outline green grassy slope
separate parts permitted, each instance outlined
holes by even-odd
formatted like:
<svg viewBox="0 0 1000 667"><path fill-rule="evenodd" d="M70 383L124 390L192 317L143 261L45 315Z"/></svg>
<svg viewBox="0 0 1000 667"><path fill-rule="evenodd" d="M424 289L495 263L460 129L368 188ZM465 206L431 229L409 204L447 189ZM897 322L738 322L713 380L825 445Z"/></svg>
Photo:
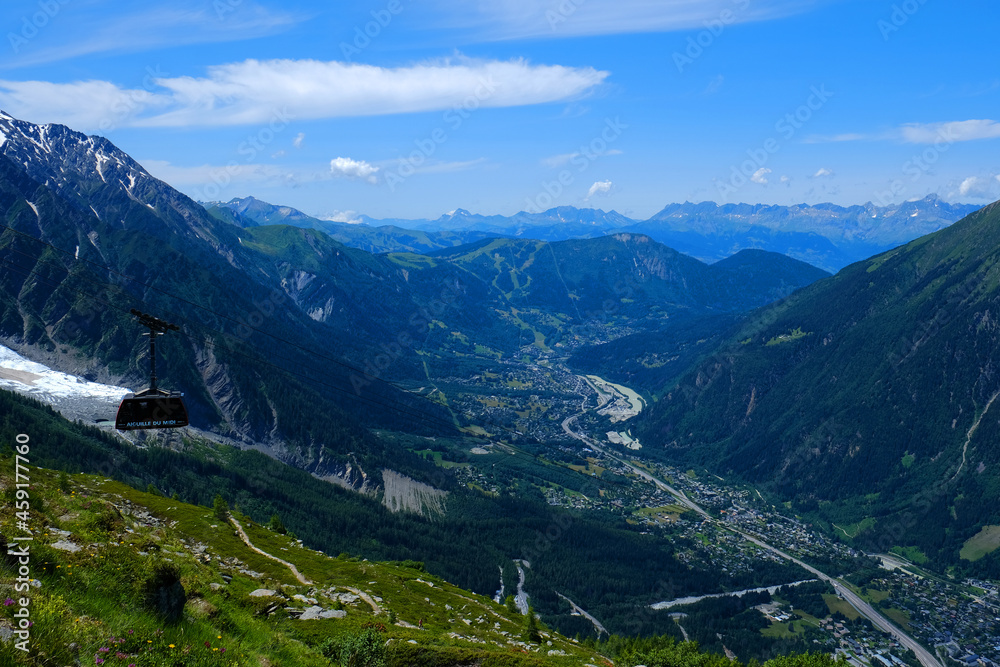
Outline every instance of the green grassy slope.
<svg viewBox="0 0 1000 667"><path fill-rule="evenodd" d="M231 526L206 508L135 490L102 477L82 474L60 477L56 472L30 466L29 525L34 539L30 547L30 577L38 582L25 595L12 589L15 573L9 559L0 567L0 599L30 597L30 650L26 656L12 642L0 643L0 660L5 664L46 665L103 659L108 665L326 665L336 646L372 627L393 663L420 664L568 665L601 660L594 652L543 628L537 641L522 641L523 618L488 599L462 590L423 571L420 563L387 564L327 556L307 549L290 537L270 531L234 512L255 547L294 564L310 584L299 583L286 566L249 549ZM14 525L13 460L7 457L0 461L0 483L6 507L0 530L8 542L25 532ZM294 612L316 605L328 611L343 611L343 618L299 620ZM20 602L0 607L0 626L12 627ZM178 617L170 621L169 613L180 610ZM272 593L253 596L258 589Z"/></svg>

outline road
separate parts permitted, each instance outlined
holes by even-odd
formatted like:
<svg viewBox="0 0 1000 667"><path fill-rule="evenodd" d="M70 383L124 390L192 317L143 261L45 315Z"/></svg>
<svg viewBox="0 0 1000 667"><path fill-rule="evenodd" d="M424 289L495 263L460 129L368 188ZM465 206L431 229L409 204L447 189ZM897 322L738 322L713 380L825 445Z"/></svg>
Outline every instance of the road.
<svg viewBox="0 0 1000 667"><path fill-rule="evenodd" d="M894 637L900 644L913 651L917 658L924 667L942 667L941 663L928 650L882 615L873 607L850 589L840 580L829 576L795 557L772 546L753 536L731 528L726 526L749 541L770 551L775 554L792 562L832 585L836 593L845 600L860 613L871 621L875 626Z"/></svg>
<svg viewBox="0 0 1000 667"><path fill-rule="evenodd" d="M585 618L590 621L598 632L598 638L603 634L610 636L610 634L602 624L594 617L570 599L562 594L556 591L556 595L570 604L573 612Z"/></svg>
<svg viewBox="0 0 1000 667"><path fill-rule="evenodd" d="M584 442L590 448L618 461L627 466L644 479L651 482L661 489L675 496L681 504L706 518L711 518L708 513L695 503L691 501L681 492L644 470L629 462L623 460L613 453L609 451L581 432L577 432L572 429L572 423L588 410L584 409L584 412L563 419L562 426L563 430L569 435Z"/></svg>
<svg viewBox="0 0 1000 667"><path fill-rule="evenodd" d="M574 431L572 427L576 419L588 411L585 397L581 412L563 420L562 427L567 434L579 440L591 448L623 464L644 479L652 482L659 488L673 495L680 503L722 527L740 535L745 539L777 555L798 565L818 578L831 584L837 593L861 614L870 620L875 626L894 637L901 645L912 650L923 667L943 667L939 660L918 642L895 625L859 596L852 591L842 582L824 573L793 556L770 545L756 537L743 532L713 518L703 509L678 490L668 485L641 468L609 451L581 432Z"/></svg>

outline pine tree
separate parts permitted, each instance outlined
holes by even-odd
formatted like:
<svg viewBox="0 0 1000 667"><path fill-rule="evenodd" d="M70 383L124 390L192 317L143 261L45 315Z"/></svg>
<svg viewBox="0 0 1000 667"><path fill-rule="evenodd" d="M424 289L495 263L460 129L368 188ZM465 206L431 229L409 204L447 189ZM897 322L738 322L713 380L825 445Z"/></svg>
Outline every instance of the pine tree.
<svg viewBox="0 0 1000 667"><path fill-rule="evenodd" d="M213 501L213 511L215 516L221 521L228 521L229 506L223 497L217 493Z"/></svg>
<svg viewBox="0 0 1000 667"><path fill-rule="evenodd" d="M272 531L283 535L287 533L287 530L281 521L279 516L277 513L273 513L267 525L268 529Z"/></svg>
<svg viewBox="0 0 1000 667"><path fill-rule="evenodd" d="M529 606L528 611L525 617L524 626L522 636L522 640L527 643L536 643L540 641L537 619L533 607Z"/></svg>

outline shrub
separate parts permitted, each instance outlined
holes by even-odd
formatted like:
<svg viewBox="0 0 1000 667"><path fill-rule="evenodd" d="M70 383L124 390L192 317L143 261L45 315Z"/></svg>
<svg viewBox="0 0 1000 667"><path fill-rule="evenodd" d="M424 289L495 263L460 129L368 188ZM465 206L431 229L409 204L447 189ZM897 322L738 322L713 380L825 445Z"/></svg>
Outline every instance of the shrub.
<svg viewBox="0 0 1000 667"><path fill-rule="evenodd" d="M179 568L174 564L158 559L147 559L140 581L140 590L145 604L168 622L175 622L180 620L187 597L181 581Z"/></svg>

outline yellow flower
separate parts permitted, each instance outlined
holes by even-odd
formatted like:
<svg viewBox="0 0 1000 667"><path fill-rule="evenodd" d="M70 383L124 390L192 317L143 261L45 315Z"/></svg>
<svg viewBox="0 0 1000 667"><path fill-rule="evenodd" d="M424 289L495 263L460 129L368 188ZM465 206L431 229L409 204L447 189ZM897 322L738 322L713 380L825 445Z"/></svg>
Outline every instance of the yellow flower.
<svg viewBox="0 0 1000 667"><path fill-rule="evenodd" d="M171 648L171 649L175 647L175 645L173 644L169 644L169 648Z"/></svg>

